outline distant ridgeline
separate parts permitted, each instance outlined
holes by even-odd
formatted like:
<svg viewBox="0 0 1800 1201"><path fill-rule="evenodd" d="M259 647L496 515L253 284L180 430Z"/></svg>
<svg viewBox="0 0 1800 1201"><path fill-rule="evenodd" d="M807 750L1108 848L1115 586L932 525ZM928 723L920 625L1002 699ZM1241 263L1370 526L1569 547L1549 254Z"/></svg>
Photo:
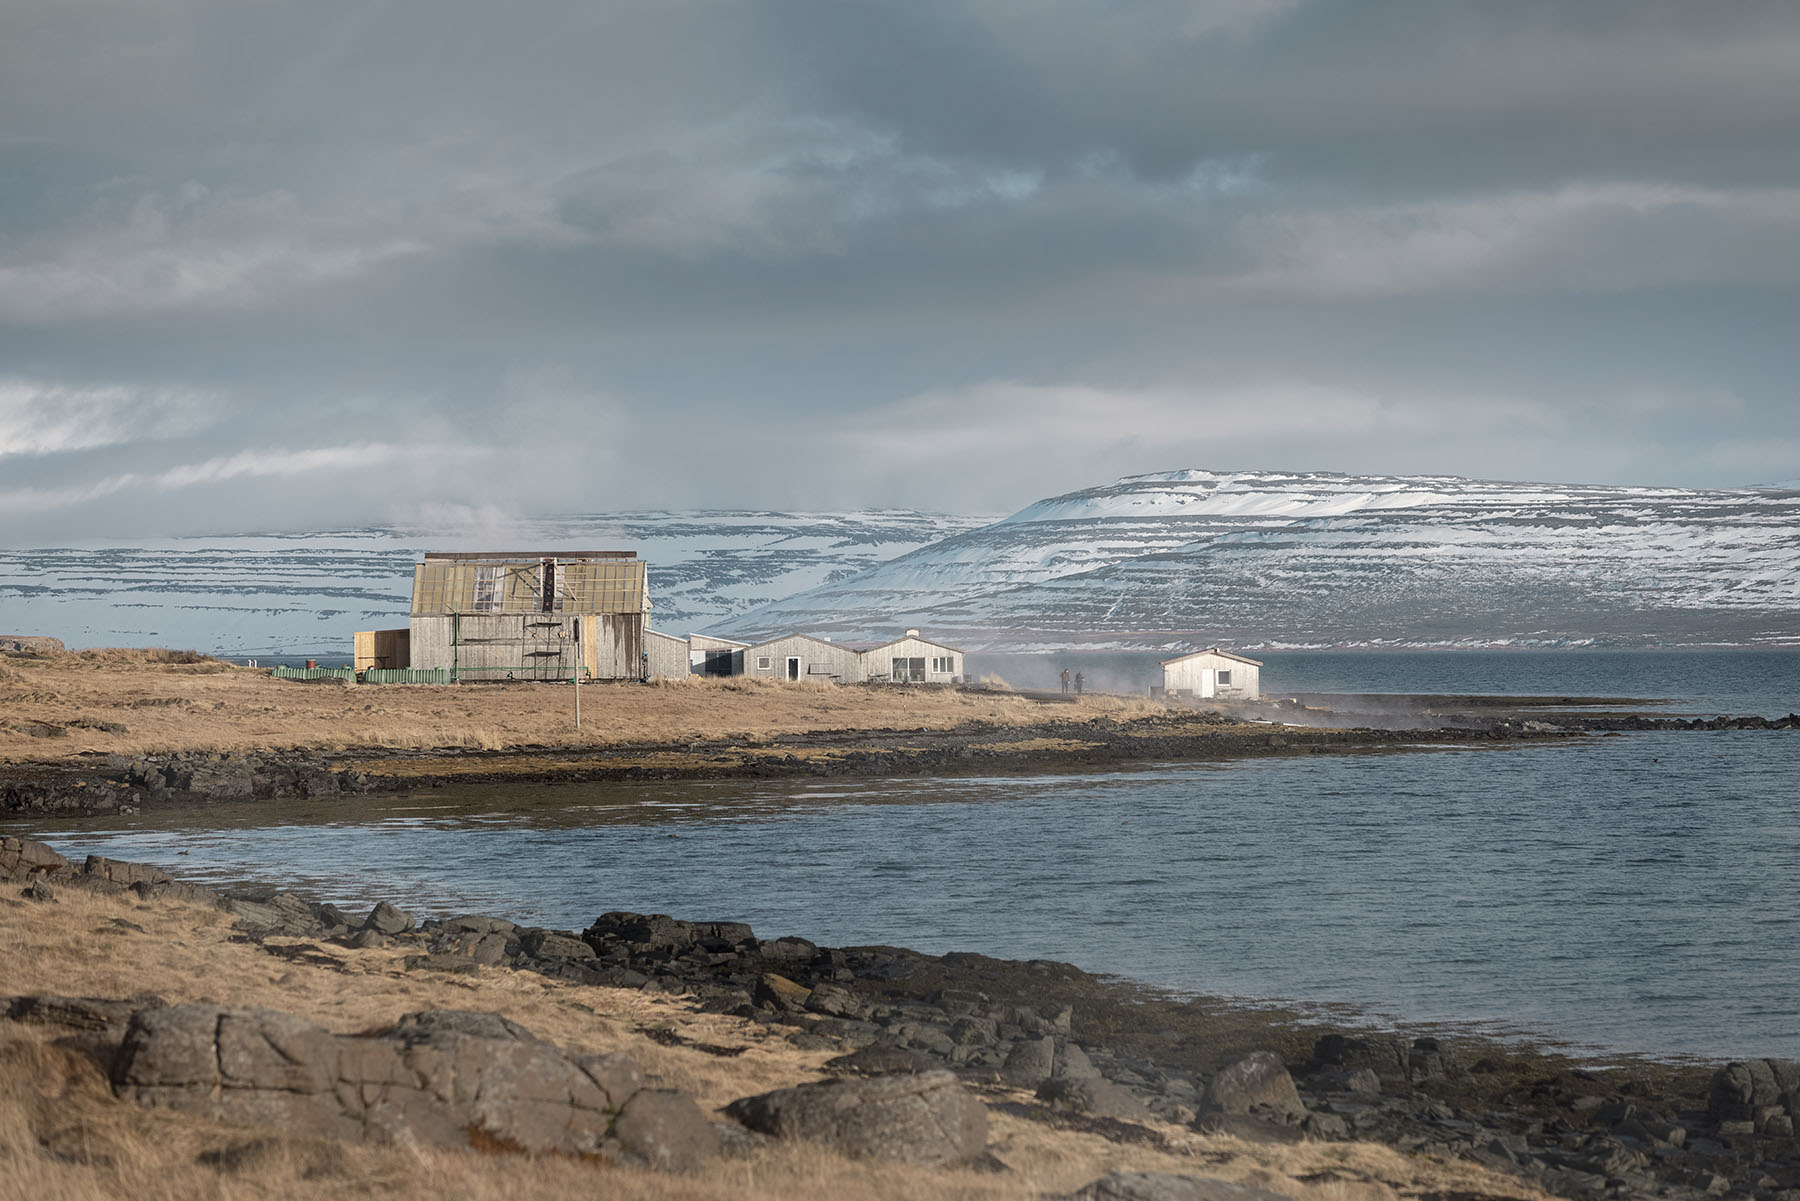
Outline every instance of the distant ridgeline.
<svg viewBox="0 0 1800 1201"><path fill-rule="evenodd" d="M969 649L1184 649L1216 643L1245 649L1295 647L1800 645L1800 491L1782 489L1713 490L1487 482L1455 478L1191 470L1135 477L1038 502L997 523L952 535L853 577L773 603L718 626L716 632L742 637L798 628L839 637L867 637L900 624L918 626Z"/></svg>
<svg viewBox="0 0 1800 1201"><path fill-rule="evenodd" d="M1789 489L1694 490L1503 483L1458 478L1194 470L1142 476L1041 501L1004 520L901 511L789 514L745 511L623 514L529 520L473 539L543 546L632 546L648 564L655 630L708 632L751 640L798 631L850 640L881 640L908 626L967 650L1188 650L1203 647L1656 646L1800 644L1800 491ZM378 527L348 531L175 539L153 543L0 551L0 610L12 630L59 637L72 646L155 645L241 655L348 653L352 631L406 625L414 564L424 551L460 548L456 535L414 528Z"/></svg>
<svg viewBox="0 0 1800 1201"><path fill-rule="evenodd" d="M32 549L0 549L0 613L12 631L58 636L73 646L162 646L244 656L349 655L353 631L407 625L415 564L424 552L506 541L545 547L620 545L635 547L649 564L654 628L682 633L706 629L725 617L858 572L945 535L985 524L990 519L899 511L812 514L738 511L614 514L535 519L475 533L400 527L200 537Z"/></svg>

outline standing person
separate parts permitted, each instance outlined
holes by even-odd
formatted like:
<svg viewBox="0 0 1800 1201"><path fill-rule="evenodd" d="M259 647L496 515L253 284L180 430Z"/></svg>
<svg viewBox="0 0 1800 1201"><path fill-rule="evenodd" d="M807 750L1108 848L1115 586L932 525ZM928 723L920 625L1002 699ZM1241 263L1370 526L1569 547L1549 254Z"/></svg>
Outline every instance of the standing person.
<svg viewBox="0 0 1800 1201"><path fill-rule="evenodd" d="M1075 695L1079 697L1083 693L1084 679L1083 673L1077 672L1074 678L1074 687Z"/></svg>
<svg viewBox="0 0 1800 1201"><path fill-rule="evenodd" d="M1070 694L1070 671L1065 667L1060 674L1061 691L1065 695Z"/></svg>

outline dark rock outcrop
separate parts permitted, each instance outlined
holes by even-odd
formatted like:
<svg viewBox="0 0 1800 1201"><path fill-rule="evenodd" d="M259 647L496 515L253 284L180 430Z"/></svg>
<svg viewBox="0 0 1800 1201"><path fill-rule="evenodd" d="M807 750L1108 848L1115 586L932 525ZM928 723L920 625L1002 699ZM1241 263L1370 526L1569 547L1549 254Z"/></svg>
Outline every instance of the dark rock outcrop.
<svg viewBox="0 0 1800 1201"><path fill-rule="evenodd" d="M1279 1057L1272 1052L1258 1051L1221 1069L1208 1084L1202 1102L1202 1112L1257 1116L1284 1123L1297 1123L1305 1119L1306 1111L1293 1080Z"/></svg>
<svg viewBox="0 0 1800 1201"><path fill-rule="evenodd" d="M69 861L44 844L26 839L8 836L0 839L0 881L25 881L39 875L67 871L70 866Z"/></svg>
<svg viewBox="0 0 1800 1201"><path fill-rule="evenodd" d="M1712 1125L1727 1133L1752 1133L1792 1137L1800 1116L1800 1063L1786 1060L1768 1059L1729 1063L1714 1075L1709 1092L1707 1114Z"/></svg>
<svg viewBox="0 0 1800 1201"><path fill-rule="evenodd" d="M803 1085L734 1101L725 1111L748 1128L778 1138L802 1139L817 1142L852 1157L890 1159L929 1166L970 1163L984 1153L987 1125L986 1108L947 1071L881 1076L868 1079L841 1079Z"/></svg>

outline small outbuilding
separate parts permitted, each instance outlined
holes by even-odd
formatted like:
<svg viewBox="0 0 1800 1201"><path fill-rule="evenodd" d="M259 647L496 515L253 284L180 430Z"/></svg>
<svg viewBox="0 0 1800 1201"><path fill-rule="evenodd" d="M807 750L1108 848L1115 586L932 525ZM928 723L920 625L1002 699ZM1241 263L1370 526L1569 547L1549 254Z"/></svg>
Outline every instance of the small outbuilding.
<svg viewBox="0 0 1800 1201"><path fill-rule="evenodd" d="M358 674L371 670L386 670L407 669L411 667L410 644L410 628L355 632L353 636L353 670Z"/></svg>
<svg viewBox="0 0 1800 1201"><path fill-rule="evenodd" d="M645 630L645 641L647 664L647 678L651 680L684 678L690 674L689 653L689 640L654 630Z"/></svg>
<svg viewBox="0 0 1800 1201"><path fill-rule="evenodd" d="M900 638L861 651L862 679L869 682L957 684L963 682L964 653L960 650L922 637L919 630L910 629Z"/></svg>
<svg viewBox="0 0 1800 1201"><path fill-rule="evenodd" d="M744 653L749 643L708 635L690 633L688 640L690 671L694 674L712 677L727 677L745 674Z"/></svg>
<svg viewBox="0 0 1800 1201"><path fill-rule="evenodd" d="M746 676L794 681L808 680L855 684L863 679L861 657L854 647L803 634L794 634L751 645L741 652Z"/></svg>
<svg viewBox="0 0 1800 1201"><path fill-rule="evenodd" d="M1162 661L1163 688L1167 695L1207 699L1254 700L1260 698L1260 661L1214 647Z"/></svg>

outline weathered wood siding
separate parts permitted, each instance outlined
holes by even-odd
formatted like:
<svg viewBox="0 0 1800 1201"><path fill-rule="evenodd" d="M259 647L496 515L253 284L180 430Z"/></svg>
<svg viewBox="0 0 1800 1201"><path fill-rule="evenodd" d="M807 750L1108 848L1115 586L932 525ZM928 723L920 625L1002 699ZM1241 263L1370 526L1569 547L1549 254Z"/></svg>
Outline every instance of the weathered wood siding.
<svg viewBox="0 0 1800 1201"><path fill-rule="evenodd" d="M690 675L689 642L687 638L680 638L657 631L646 631L646 645L649 656L649 678L653 680L660 679L680 679Z"/></svg>
<svg viewBox="0 0 1800 1201"><path fill-rule="evenodd" d="M1163 686L1171 695L1186 695L1201 699L1258 699L1260 695L1260 666L1227 656L1208 652L1203 652L1163 664ZM1229 684L1221 684L1218 677L1221 672L1229 672Z"/></svg>
<svg viewBox="0 0 1800 1201"><path fill-rule="evenodd" d="M860 655L852 648L802 635L793 635L752 646L743 651L744 674L755 677L855 683L862 679ZM797 677L789 676L789 658L799 659Z"/></svg>
<svg viewBox="0 0 1800 1201"><path fill-rule="evenodd" d="M862 652L863 678L870 682L896 682L894 670L896 660L923 661L923 677L911 682L960 683L964 676L962 651L918 637L908 637ZM910 668L902 674L910 678L913 674Z"/></svg>
<svg viewBox="0 0 1800 1201"><path fill-rule="evenodd" d="M411 624L411 666L415 668L446 668L455 680L572 679L578 663L585 663L589 676L596 679L640 679L643 673L645 615L640 613L580 615L581 639L577 647L574 616L542 614L415 616Z"/></svg>
<svg viewBox="0 0 1800 1201"><path fill-rule="evenodd" d="M410 629L391 629L374 631L358 631L354 635L353 669L358 672L374 669L404 669L410 667Z"/></svg>

